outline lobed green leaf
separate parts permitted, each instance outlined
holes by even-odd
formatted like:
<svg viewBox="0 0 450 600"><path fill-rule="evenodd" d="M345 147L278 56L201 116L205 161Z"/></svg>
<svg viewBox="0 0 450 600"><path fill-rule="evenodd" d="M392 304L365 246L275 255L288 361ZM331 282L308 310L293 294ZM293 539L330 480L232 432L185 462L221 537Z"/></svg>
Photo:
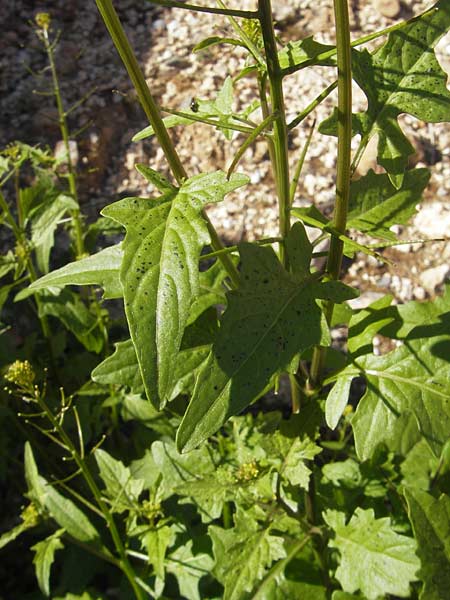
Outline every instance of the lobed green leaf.
<svg viewBox="0 0 450 600"><path fill-rule="evenodd" d="M173 385L173 365L177 359L192 303L199 293L198 261L201 249L210 239L201 212L207 203L220 201L225 194L245 184L247 177L236 174L228 181L224 173L219 172L195 176L185 181L179 190L167 193L156 200L140 198L126 198L104 209L103 214L123 224L128 232L123 243L124 255L121 268L121 282L124 289L125 310L147 395L156 407L162 407L169 400Z"/></svg>

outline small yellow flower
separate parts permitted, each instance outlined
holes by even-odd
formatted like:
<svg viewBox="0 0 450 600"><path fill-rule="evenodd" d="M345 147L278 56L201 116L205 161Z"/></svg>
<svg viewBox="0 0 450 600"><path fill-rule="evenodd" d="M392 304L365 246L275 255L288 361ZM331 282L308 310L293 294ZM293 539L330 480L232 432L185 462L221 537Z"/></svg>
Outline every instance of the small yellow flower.
<svg viewBox="0 0 450 600"><path fill-rule="evenodd" d="M39 513L34 504L30 504L21 512L21 517L23 521L27 526L32 527L36 526L39 523L40 519Z"/></svg>
<svg viewBox="0 0 450 600"><path fill-rule="evenodd" d="M51 18L49 13L39 12L41 13L37 13L35 17L35 21L39 28L40 28L46 31L49 29Z"/></svg>

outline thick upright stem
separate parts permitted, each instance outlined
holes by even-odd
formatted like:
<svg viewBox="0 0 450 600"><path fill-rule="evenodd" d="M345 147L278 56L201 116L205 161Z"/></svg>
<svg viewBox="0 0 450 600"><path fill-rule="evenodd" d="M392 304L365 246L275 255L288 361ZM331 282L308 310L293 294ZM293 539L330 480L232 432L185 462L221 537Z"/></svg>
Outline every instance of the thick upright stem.
<svg viewBox="0 0 450 600"><path fill-rule="evenodd" d="M136 90L141 105L155 133L157 139L164 153L174 177L179 184L188 177L162 119L159 112L158 107L152 96L136 58L127 38L111 0L96 0L96 4L119 54ZM229 254L221 254L219 257L232 282L233 287L237 287L239 280L239 274ZM223 249L223 245L215 229L205 211L202 212L210 235L212 247L215 251Z"/></svg>
<svg viewBox="0 0 450 600"><path fill-rule="evenodd" d="M258 0L258 14L261 26L266 56L267 70L270 90L271 108L272 112L277 114L274 120L274 133L273 137L275 166L274 171L276 179L277 191L279 206L280 236L285 239L290 229L290 184L288 154L288 138L282 82L283 77L278 58L278 53L273 25L271 4L270 0ZM284 265L288 267L288 260L283 246L280 246L280 257Z"/></svg>
<svg viewBox="0 0 450 600"><path fill-rule="evenodd" d="M350 34L348 8L347 0L334 0L334 6L336 29L336 38L338 77L338 149L336 183L336 198L333 221L334 228L340 233L345 233L346 227L349 197L351 170L352 102L352 83ZM339 279L342 262L343 250L343 241L333 234L331 240L326 270L331 279ZM327 349L320 347L315 349L311 369L311 384L316 387L320 382ZM331 321L334 305L331 301L325 305L325 313L329 324Z"/></svg>

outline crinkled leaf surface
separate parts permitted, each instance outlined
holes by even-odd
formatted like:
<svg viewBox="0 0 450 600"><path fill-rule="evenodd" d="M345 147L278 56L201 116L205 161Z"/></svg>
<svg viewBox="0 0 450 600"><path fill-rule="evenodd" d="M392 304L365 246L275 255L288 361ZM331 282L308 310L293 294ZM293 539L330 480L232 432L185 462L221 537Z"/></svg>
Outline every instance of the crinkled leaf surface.
<svg viewBox="0 0 450 600"><path fill-rule="evenodd" d="M349 211L347 224L349 228L369 233L374 236L395 240L397 236L388 228L395 224L406 224L411 216L416 212L416 206L420 201L422 193L428 183L430 176L428 169L415 169L406 172L401 188L397 189L393 186L386 174L376 174L371 170L363 177L351 183L350 194Z"/></svg>
<svg viewBox="0 0 450 600"><path fill-rule="evenodd" d="M328 510L323 515L326 523L334 530L336 537L330 541L330 546L338 549L341 556L340 564L335 575L341 584L344 591L352 593L359 589L368 600L375 600L388 594L409 598L410 590L410 583L417 580L416 573L421 564L415 553L416 543L414 539L398 534L392 529L389 518L376 519L373 509L364 510L358 507L349 522L345 525L345 513Z"/></svg>
<svg viewBox="0 0 450 600"><path fill-rule="evenodd" d="M413 153L414 149L404 135L397 121L399 113L408 113L425 122L444 122L450 120L450 93L447 88L447 76L441 68L435 56L434 47L450 26L450 8L448 0L441 0L418 20L394 32L390 33L387 42L372 54L365 50L352 52L353 76L368 98L368 112L356 114L354 120L355 133L359 133L366 139L378 134L378 161L386 170L395 186L400 187L409 155ZM332 121L323 123L320 130L324 133L332 133L334 128L329 126L337 121L332 116Z"/></svg>
<svg viewBox="0 0 450 600"><path fill-rule="evenodd" d="M247 180L246 176L235 174L229 181L223 172L218 172L195 176L185 182L179 190L167 193L156 200L140 198L126 198L104 209L103 214L123 224L128 232L123 243L124 254L121 270L121 280L124 290L125 310L147 395L156 407L162 407L169 400L173 379L173 368L188 319L191 304L198 294L199 283L198 262L201 249L210 239L201 212L205 204L222 200L225 194L245 184Z"/></svg>
<svg viewBox="0 0 450 600"><path fill-rule="evenodd" d="M175 533L173 529L167 525L163 525L149 530L142 535L141 542L147 551L149 561L153 567L157 577L164 581L165 575L165 558L167 550L173 543L175 539Z"/></svg>
<svg viewBox="0 0 450 600"><path fill-rule="evenodd" d="M105 494L109 498L112 505L112 509L116 512L122 512L128 509L132 509L136 503L144 487L144 481L139 479L134 479L129 468L124 466L122 462L113 458L106 452L98 448L95 453L95 457L99 471L100 476L105 486Z"/></svg>
<svg viewBox="0 0 450 600"><path fill-rule="evenodd" d="M55 551L64 547L60 537L65 530L61 529L45 539L31 547L31 548L35 553L33 560L36 575L41 592L46 596L50 596L50 570L54 560Z"/></svg>
<svg viewBox="0 0 450 600"><path fill-rule="evenodd" d="M339 302L354 296L355 292L340 283L334 282L321 283L313 280L293 276L285 271L272 249L245 244L240 244L240 252L242 260L241 285L239 289L228 294L228 307L224 314L221 327L211 352L199 375L192 399L178 432L177 441L179 449L189 450L199 444L218 429L231 416L240 412L261 394L270 383L272 376L287 366L296 354L316 344L328 344L328 330L323 326L322 313L315 299L322 298L331 298Z"/></svg>
<svg viewBox="0 0 450 600"><path fill-rule="evenodd" d="M248 519L246 527L236 527L232 529L225 529L215 526L210 526L208 531L212 540L215 563L213 572L217 579L223 584L225 589L223 597L224 600L240 600L245 597L264 576L273 561L284 558L286 554L283 538L271 533L270 527L261 527L253 519Z"/></svg>
<svg viewBox="0 0 450 600"><path fill-rule="evenodd" d="M104 299L120 298L123 296L123 292L119 277L119 272L122 262L123 255L122 244L117 244L81 260L66 265L40 278L28 287L34 290L47 288L56 286L75 285L98 285L104 288Z"/></svg>
<svg viewBox="0 0 450 600"><path fill-rule="evenodd" d="M356 359L357 371L353 365L344 370L340 376L363 373L367 380L367 389L357 408L352 424L358 456L363 460L371 457L378 443L385 442L391 450L402 452L411 448L417 441L417 434L421 433L437 457L447 440L450 429L450 336L442 335L430 338L407 340L404 345L383 356L367 355ZM409 442L405 437L405 433L410 437Z"/></svg>
<svg viewBox="0 0 450 600"><path fill-rule="evenodd" d="M410 488L406 488L404 493L408 503L409 515L418 545L417 553L421 560L422 566L418 574L420 579L425 583L420 596L420 600L441 600L447 597L450 587L450 498L444 494L437 498L422 490Z"/></svg>
<svg viewBox="0 0 450 600"><path fill-rule="evenodd" d="M210 555L202 552L193 554L193 543L190 539L187 543L177 548L174 552L170 554L166 562L166 568L167 572L172 573L177 579L180 591L181 597L196 600L201 600L201 598L198 587L201 578L210 574L213 564L213 560Z"/></svg>

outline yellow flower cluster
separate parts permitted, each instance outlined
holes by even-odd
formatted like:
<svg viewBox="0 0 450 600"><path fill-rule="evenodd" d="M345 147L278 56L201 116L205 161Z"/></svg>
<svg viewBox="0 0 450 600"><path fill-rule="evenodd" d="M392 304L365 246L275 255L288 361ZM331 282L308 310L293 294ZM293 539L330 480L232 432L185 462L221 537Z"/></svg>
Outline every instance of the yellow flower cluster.
<svg viewBox="0 0 450 600"><path fill-rule="evenodd" d="M6 374L5 379L23 389L32 389L35 378L35 373L31 365L28 360L23 361L17 360L10 365Z"/></svg>
<svg viewBox="0 0 450 600"><path fill-rule="evenodd" d="M242 464L239 468L236 474L237 480L242 482L245 481L249 481L258 477L259 473L259 469L256 461L250 461L252 462Z"/></svg>

